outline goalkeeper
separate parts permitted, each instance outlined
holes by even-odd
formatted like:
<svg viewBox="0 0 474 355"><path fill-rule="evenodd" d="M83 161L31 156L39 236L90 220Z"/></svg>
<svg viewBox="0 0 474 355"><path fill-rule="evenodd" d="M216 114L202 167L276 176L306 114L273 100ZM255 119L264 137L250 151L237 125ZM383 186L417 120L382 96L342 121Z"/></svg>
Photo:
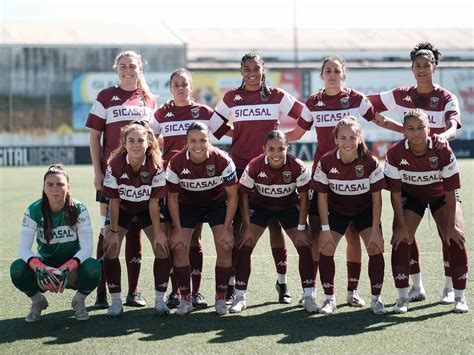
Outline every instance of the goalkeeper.
<svg viewBox="0 0 474 355"><path fill-rule="evenodd" d="M101 271L100 263L92 257L93 233L88 212L85 206L80 202L71 198L68 174L61 165L53 164L48 169L44 176L44 184L42 198L31 204L27 209L25 213L20 233L19 259L15 260L10 267L10 273L13 284L21 291L31 298L32 302L31 310L25 320L30 323L40 320L41 312L48 307L48 302L43 294L46 291L62 293L66 287L77 290L72 300L72 307L75 312L74 316L78 320L87 320L89 316L85 304L85 299L96 287L100 279ZM32 250L32 245L35 238L37 243L37 255Z"/></svg>

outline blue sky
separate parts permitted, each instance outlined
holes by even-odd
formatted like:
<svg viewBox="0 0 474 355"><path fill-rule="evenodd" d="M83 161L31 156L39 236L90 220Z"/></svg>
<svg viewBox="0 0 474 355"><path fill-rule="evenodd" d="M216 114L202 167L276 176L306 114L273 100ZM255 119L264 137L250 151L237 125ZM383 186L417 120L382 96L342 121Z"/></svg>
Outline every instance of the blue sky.
<svg viewBox="0 0 474 355"><path fill-rule="evenodd" d="M455 27L474 28L474 6L472 1L464 0L445 1L427 0L370 1L272 0L209 1L205 0L184 1L180 0L80 0L0 0L0 21L11 21L44 22L64 21L73 22L132 23L139 26L140 22L164 21L172 27L273 27L278 26L292 28L295 19L299 27L316 28L372 28L429 27L444 28Z"/></svg>

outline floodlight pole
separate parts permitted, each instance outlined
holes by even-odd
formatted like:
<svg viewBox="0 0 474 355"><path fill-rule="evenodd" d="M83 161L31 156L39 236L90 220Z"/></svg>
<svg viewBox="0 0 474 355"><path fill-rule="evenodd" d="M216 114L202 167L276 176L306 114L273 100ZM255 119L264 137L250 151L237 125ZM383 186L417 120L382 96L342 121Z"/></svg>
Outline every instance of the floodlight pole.
<svg viewBox="0 0 474 355"><path fill-rule="evenodd" d="M292 0L293 6L293 44L294 60L294 64L295 68L298 68L298 45L297 26L297 17L296 13L297 7L297 3L296 5L297 0Z"/></svg>

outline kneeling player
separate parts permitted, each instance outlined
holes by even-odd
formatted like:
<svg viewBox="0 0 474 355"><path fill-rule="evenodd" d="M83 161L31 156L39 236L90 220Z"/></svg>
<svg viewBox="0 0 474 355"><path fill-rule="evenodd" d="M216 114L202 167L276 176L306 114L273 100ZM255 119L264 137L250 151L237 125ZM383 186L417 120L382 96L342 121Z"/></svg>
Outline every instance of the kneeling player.
<svg viewBox="0 0 474 355"><path fill-rule="evenodd" d="M232 273L232 259L233 239L232 223L238 204L237 176L234 163L226 153L210 144L208 127L201 122L194 122L188 128L186 137L187 141L185 149L173 156L169 162L167 169L168 189L168 208L173 224L173 229L171 235L171 243L173 262L173 267L181 298L176 313L181 316L191 312L193 308L190 290L190 271L189 251L192 234L197 225L205 219L209 222L214 238L217 256L215 271L216 297L215 309L217 314L222 315L227 313L226 295L229 279Z"/></svg>
<svg viewBox="0 0 474 355"><path fill-rule="evenodd" d="M381 292L384 276L383 239L380 220L382 203L381 191L385 186L384 175L375 157L368 151L360 131L360 126L353 117L349 116L339 121L335 128L334 135L337 147L323 156L319 162L314 177L318 194L318 207L321 220L321 231L319 239L320 258L319 263L321 281L326 297L320 313L325 314L333 313L336 309L336 302L334 292L334 282L335 270L334 255L338 244L351 220L364 241L369 257L368 271L370 280L372 294L371 309L375 314L382 314L386 312L381 299Z"/></svg>
<svg viewBox="0 0 474 355"><path fill-rule="evenodd" d="M68 175L61 165L51 165L44 176L44 184L42 198L30 205L25 213L20 234L20 259L15 260L10 267L10 273L13 284L21 291L31 298L32 302L31 310L25 320L29 322L35 322L40 320L41 312L48 307L48 302L42 293L46 291L56 292L63 292L66 287L78 290L72 300L72 306L77 320L87 320L89 316L85 304L85 299L98 285L100 278L101 270L100 263L96 260L91 258L93 233L88 212L84 204L71 198ZM33 253L31 249L35 236L37 244L37 254Z"/></svg>
<svg viewBox="0 0 474 355"><path fill-rule="evenodd" d="M435 149L433 141L429 136L429 126L428 117L420 108L408 112L404 117L404 133L406 138L392 146L388 151L385 167L385 173L390 191L394 215L392 243L392 271L397 291L397 302L394 308L395 313L407 313L409 304L409 293L410 245L415 242L415 233L428 205L441 237L448 246L449 266L453 285L447 285L454 288L454 312L459 313L468 312L468 307L464 293L466 286L468 266L461 206L456 190L460 188L459 172L454 154L449 146L442 149Z"/></svg>
<svg viewBox="0 0 474 355"><path fill-rule="evenodd" d="M165 301L165 296L170 268L168 244L164 220L160 220L160 211L158 199L166 196L166 182L165 173L162 167L161 156L153 132L145 121L136 121L122 128L120 145L111 155L104 182L104 195L109 198L109 213L110 221L106 221L106 235L104 241L105 259L104 264L107 283L112 300L112 304L107 313L111 317L118 317L123 311L121 295L121 270L119 258L120 250L123 239L133 220L137 219L151 243L155 257L154 264L155 296L155 309L158 314L162 315L170 313Z"/></svg>
<svg viewBox="0 0 474 355"><path fill-rule="evenodd" d="M251 255L259 239L267 227L271 217L277 218L295 246L299 255L299 268L304 297L304 306L307 312L314 313L318 311L314 296L314 271L309 236L305 229L308 204L308 190L311 177L303 162L288 154L288 144L285 134L277 129L267 133L264 144L264 153L249 162L240 180L240 205L243 224L242 240L238 255L236 267L236 297L230 309L230 313L237 313L246 309L246 292L251 269ZM300 206L298 210L298 194Z"/></svg>

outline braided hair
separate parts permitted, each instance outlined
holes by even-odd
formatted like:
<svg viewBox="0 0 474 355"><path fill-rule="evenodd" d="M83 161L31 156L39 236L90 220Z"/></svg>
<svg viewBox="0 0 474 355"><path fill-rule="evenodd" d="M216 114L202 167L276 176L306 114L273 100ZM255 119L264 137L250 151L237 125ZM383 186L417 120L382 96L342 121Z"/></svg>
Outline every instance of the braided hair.
<svg viewBox="0 0 474 355"><path fill-rule="evenodd" d="M244 64L247 60L254 60L260 65L264 68L264 62L262 57L259 53L255 52L248 52L242 57L241 62L241 69L243 68ZM262 75L261 91L261 95L263 99L268 99L271 93L271 91L266 82L266 75L264 72ZM245 88L245 81L246 80L242 79L242 82L239 88L239 90L244 90Z"/></svg>
<svg viewBox="0 0 474 355"><path fill-rule="evenodd" d="M410 53L410 57L412 61L412 67L417 57L422 56L428 57L433 64L438 65L439 60L441 56L441 52L436 48L435 49L434 45L429 42L419 42Z"/></svg>
<svg viewBox="0 0 474 355"><path fill-rule="evenodd" d="M53 223L52 220L52 211L47 197L43 188L41 204L41 210L43 218L43 232L45 240L48 244L52 238ZM78 221L78 214L76 210L74 202L71 196L69 191L67 191L65 199L65 210L64 214L66 221L70 227L74 230L76 230L76 225ZM69 177L67 173L64 169L63 165L59 164L51 164L48 169L44 176L44 184L48 175L61 175L65 177L69 184Z"/></svg>

